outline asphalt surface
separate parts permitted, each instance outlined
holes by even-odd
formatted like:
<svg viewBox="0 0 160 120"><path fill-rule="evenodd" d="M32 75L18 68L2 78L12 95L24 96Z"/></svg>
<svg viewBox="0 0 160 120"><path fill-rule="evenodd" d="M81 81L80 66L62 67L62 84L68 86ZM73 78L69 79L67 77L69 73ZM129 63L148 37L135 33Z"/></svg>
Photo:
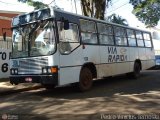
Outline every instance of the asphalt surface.
<svg viewBox="0 0 160 120"><path fill-rule="evenodd" d="M136 79L129 79L124 75L95 81L91 90L83 93L77 92L75 88L71 86L60 87L52 90L45 90L45 88L34 89L26 91L21 91L6 95L2 95L0 98L0 114L4 117L6 116L12 118L26 120L32 119L35 120L69 120L91 120L112 119L121 115L121 119L125 117L126 119L137 118L135 119L141 118L150 119L155 118L155 120L160 120L160 70L148 70L143 72L142 71L140 78L135 80Z"/></svg>

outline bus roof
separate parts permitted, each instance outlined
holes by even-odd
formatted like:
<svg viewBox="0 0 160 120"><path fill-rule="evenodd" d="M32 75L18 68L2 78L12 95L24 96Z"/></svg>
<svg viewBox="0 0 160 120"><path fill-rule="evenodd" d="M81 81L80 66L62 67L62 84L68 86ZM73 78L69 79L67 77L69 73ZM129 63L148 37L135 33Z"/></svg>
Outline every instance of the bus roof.
<svg viewBox="0 0 160 120"><path fill-rule="evenodd" d="M89 17L87 16L80 15L73 13L72 13L58 9L54 9L54 11L66 14L72 15L80 18L81 19L86 19L99 22L102 23L104 23L117 26L126 28L131 29L137 30L140 31L149 32L151 31L143 30L136 28L128 26L121 25L116 23L110 22L103 20L98 19Z"/></svg>
<svg viewBox="0 0 160 120"><path fill-rule="evenodd" d="M33 18L39 14L41 14L38 16L43 16L38 19L38 20L47 19L45 18L57 17L55 16L54 15L55 12L60 13L66 14L77 17L80 19L85 19L94 21L102 23L104 23L117 26L126 28L131 29L132 29L145 32L150 32L146 30L143 30L136 28L128 26L126 26L110 22L103 20L101 20L85 16L76 14L74 13L67 12L59 9L51 8L43 8L45 9L41 9L33 11L29 13L22 14L17 16L12 19L12 27L17 26L20 24L16 21L20 21L21 22L20 25L23 24L33 22L37 20L33 20L35 19ZM30 18L27 18L27 15L30 16ZM26 19L30 19L30 20L27 21ZM31 20L31 15L33 17Z"/></svg>

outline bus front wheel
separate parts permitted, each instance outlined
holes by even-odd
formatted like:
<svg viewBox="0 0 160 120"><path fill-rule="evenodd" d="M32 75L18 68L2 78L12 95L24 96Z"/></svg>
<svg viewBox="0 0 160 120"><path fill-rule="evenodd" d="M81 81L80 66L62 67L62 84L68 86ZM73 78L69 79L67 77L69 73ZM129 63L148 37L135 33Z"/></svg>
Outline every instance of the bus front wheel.
<svg viewBox="0 0 160 120"><path fill-rule="evenodd" d="M82 68L82 69L80 73L80 77L79 80L80 78L78 85L79 90L82 92L89 90L92 86L93 81L93 77L92 73L90 69L86 67Z"/></svg>

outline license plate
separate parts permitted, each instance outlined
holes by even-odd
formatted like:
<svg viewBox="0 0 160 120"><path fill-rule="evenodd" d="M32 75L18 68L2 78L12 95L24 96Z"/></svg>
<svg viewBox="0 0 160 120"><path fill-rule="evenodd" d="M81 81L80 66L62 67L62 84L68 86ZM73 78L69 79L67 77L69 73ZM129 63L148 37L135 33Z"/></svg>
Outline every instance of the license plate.
<svg viewBox="0 0 160 120"><path fill-rule="evenodd" d="M32 78L30 77L28 77L24 79L26 80L24 81L28 82L32 82Z"/></svg>

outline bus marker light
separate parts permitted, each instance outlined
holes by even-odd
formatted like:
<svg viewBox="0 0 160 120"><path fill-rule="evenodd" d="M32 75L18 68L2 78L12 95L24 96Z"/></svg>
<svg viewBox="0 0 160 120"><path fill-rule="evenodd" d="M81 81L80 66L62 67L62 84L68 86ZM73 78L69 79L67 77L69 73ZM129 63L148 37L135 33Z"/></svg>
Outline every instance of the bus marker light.
<svg viewBox="0 0 160 120"><path fill-rule="evenodd" d="M57 68L53 67L51 67L51 73L57 73L58 72Z"/></svg>

